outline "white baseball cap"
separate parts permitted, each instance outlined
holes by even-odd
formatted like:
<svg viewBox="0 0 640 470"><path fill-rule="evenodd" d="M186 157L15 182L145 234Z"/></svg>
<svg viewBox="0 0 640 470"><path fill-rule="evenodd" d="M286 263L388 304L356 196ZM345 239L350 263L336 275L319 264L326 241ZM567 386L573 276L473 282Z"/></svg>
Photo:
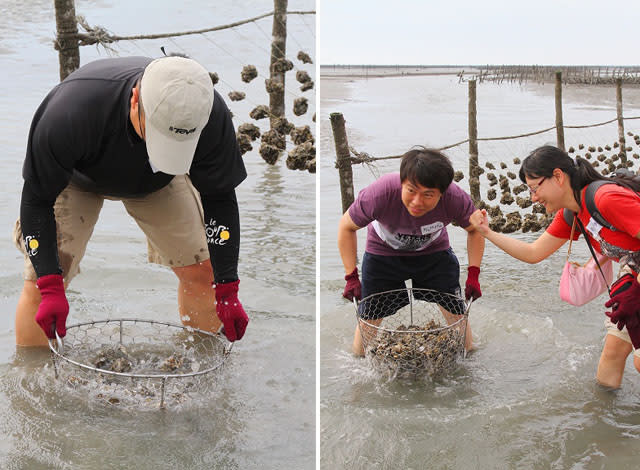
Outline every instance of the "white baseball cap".
<svg viewBox="0 0 640 470"><path fill-rule="evenodd" d="M154 60L146 67L141 80L141 99L145 117L145 133L146 147L150 162L154 168L164 173L176 175L188 173L202 131L209 119L214 99L213 83L207 70L195 61L187 58L170 56Z"/></svg>

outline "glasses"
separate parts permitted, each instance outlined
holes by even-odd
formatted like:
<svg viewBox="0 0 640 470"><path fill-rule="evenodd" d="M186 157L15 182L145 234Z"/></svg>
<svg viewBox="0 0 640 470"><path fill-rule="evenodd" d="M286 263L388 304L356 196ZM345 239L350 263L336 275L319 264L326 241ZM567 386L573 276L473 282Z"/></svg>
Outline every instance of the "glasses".
<svg viewBox="0 0 640 470"><path fill-rule="evenodd" d="M548 177L544 177L534 186L536 187L529 187L529 191L531 195L535 195L539 189L539 188L542 184L547 178Z"/></svg>

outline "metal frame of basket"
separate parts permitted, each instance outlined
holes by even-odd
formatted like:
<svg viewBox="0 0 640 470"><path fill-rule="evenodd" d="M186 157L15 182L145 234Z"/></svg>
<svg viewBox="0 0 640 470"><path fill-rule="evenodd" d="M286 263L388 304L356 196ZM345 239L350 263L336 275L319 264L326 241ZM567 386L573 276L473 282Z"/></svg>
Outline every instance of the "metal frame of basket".
<svg viewBox="0 0 640 470"><path fill-rule="evenodd" d="M356 316L366 356L373 360L374 366L380 366L389 371L415 377L424 373L433 376L438 374L460 356L466 357L465 343L467 323L471 302L465 302L461 297L428 289L408 287L403 289L398 289L371 294L358 302L354 300ZM439 325L436 319L445 320L441 309L450 310L443 305L458 306L464 309L459 319L450 324ZM395 311L390 315L384 315L389 310ZM432 347L431 343L437 345L439 349Z"/></svg>
<svg viewBox="0 0 640 470"><path fill-rule="evenodd" d="M176 330L180 330L190 333L195 333L220 343L222 350L219 361L211 367L188 373L178 373L146 374L119 372L100 368L77 361L65 355L65 349L64 338L60 338L56 332L56 339L49 339L49 347L52 354L52 360L56 379L59 379L58 364L59 359L85 370L107 375L135 379L148 379L161 381L161 389L160 408L165 408L165 387L167 380L201 376L213 372L221 367L231 351L233 343L226 347L220 335L195 328L171 323L151 320L122 318L118 319L98 320L74 324L67 327L67 335L75 329L87 326L106 325L113 324L118 327L118 344L123 346L124 329L128 324L139 325L137 324L159 325Z"/></svg>

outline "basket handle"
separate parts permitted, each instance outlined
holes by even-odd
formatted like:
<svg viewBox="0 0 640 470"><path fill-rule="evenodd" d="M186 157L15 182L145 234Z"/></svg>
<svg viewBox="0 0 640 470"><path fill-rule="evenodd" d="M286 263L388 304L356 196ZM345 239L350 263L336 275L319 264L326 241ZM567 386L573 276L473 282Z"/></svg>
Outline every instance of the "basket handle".
<svg viewBox="0 0 640 470"><path fill-rule="evenodd" d="M57 346L56 350L58 354L63 355L64 353L64 342L63 338L60 337L55 327L55 321L52 327L52 331L55 335L55 339ZM55 340L52 337L50 340L49 338L49 343L51 343Z"/></svg>
<svg viewBox="0 0 640 470"><path fill-rule="evenodd" d="M234 342L230 342L229 346L227 349L225 346L223 353L225 356L229 354L230 354L231 351L233 347ZM223 324L218 331L218 334L226 336L224 326Z"/></svg>
<svg viewBox="0 0 640 470"><path fill-rule="evenodd" d="M465 303L465 307L464 312L463 314L468 316L470 309L471 305L474 301L473 297L472 297Z"/></svg>

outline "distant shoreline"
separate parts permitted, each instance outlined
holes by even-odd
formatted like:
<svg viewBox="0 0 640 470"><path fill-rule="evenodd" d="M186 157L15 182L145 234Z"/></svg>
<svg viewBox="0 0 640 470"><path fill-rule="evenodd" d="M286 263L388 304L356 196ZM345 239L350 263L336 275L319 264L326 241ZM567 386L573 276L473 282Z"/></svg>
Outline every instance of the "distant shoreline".
<svg viewBox="0 0 640 470"><path fill-rule="evenodd" d="M320 65L320 74L323 78L334 77L373 77L409 76L432 75L452 75L469 74L474 75L480 73L481 68L470 66L466 67L462 66L415 66L393 65L379 66L381 65Z"/></svg>
<svg viewBox="0 0 640 470"><path fill-rule="evenodd" d="M349 65L320 65L320 78L369 78L415 76L453 75L458 77L460 81L475 80L481 82L486 81L501 82L524 82L529 81L541 83L553 82L557 72L561 72L563 84L583 84L588 85L611 84L619 80L628 85L640 85L640 66L636 65L622 66L602 66L524 65L369 65L363 64Z"/></svg>

